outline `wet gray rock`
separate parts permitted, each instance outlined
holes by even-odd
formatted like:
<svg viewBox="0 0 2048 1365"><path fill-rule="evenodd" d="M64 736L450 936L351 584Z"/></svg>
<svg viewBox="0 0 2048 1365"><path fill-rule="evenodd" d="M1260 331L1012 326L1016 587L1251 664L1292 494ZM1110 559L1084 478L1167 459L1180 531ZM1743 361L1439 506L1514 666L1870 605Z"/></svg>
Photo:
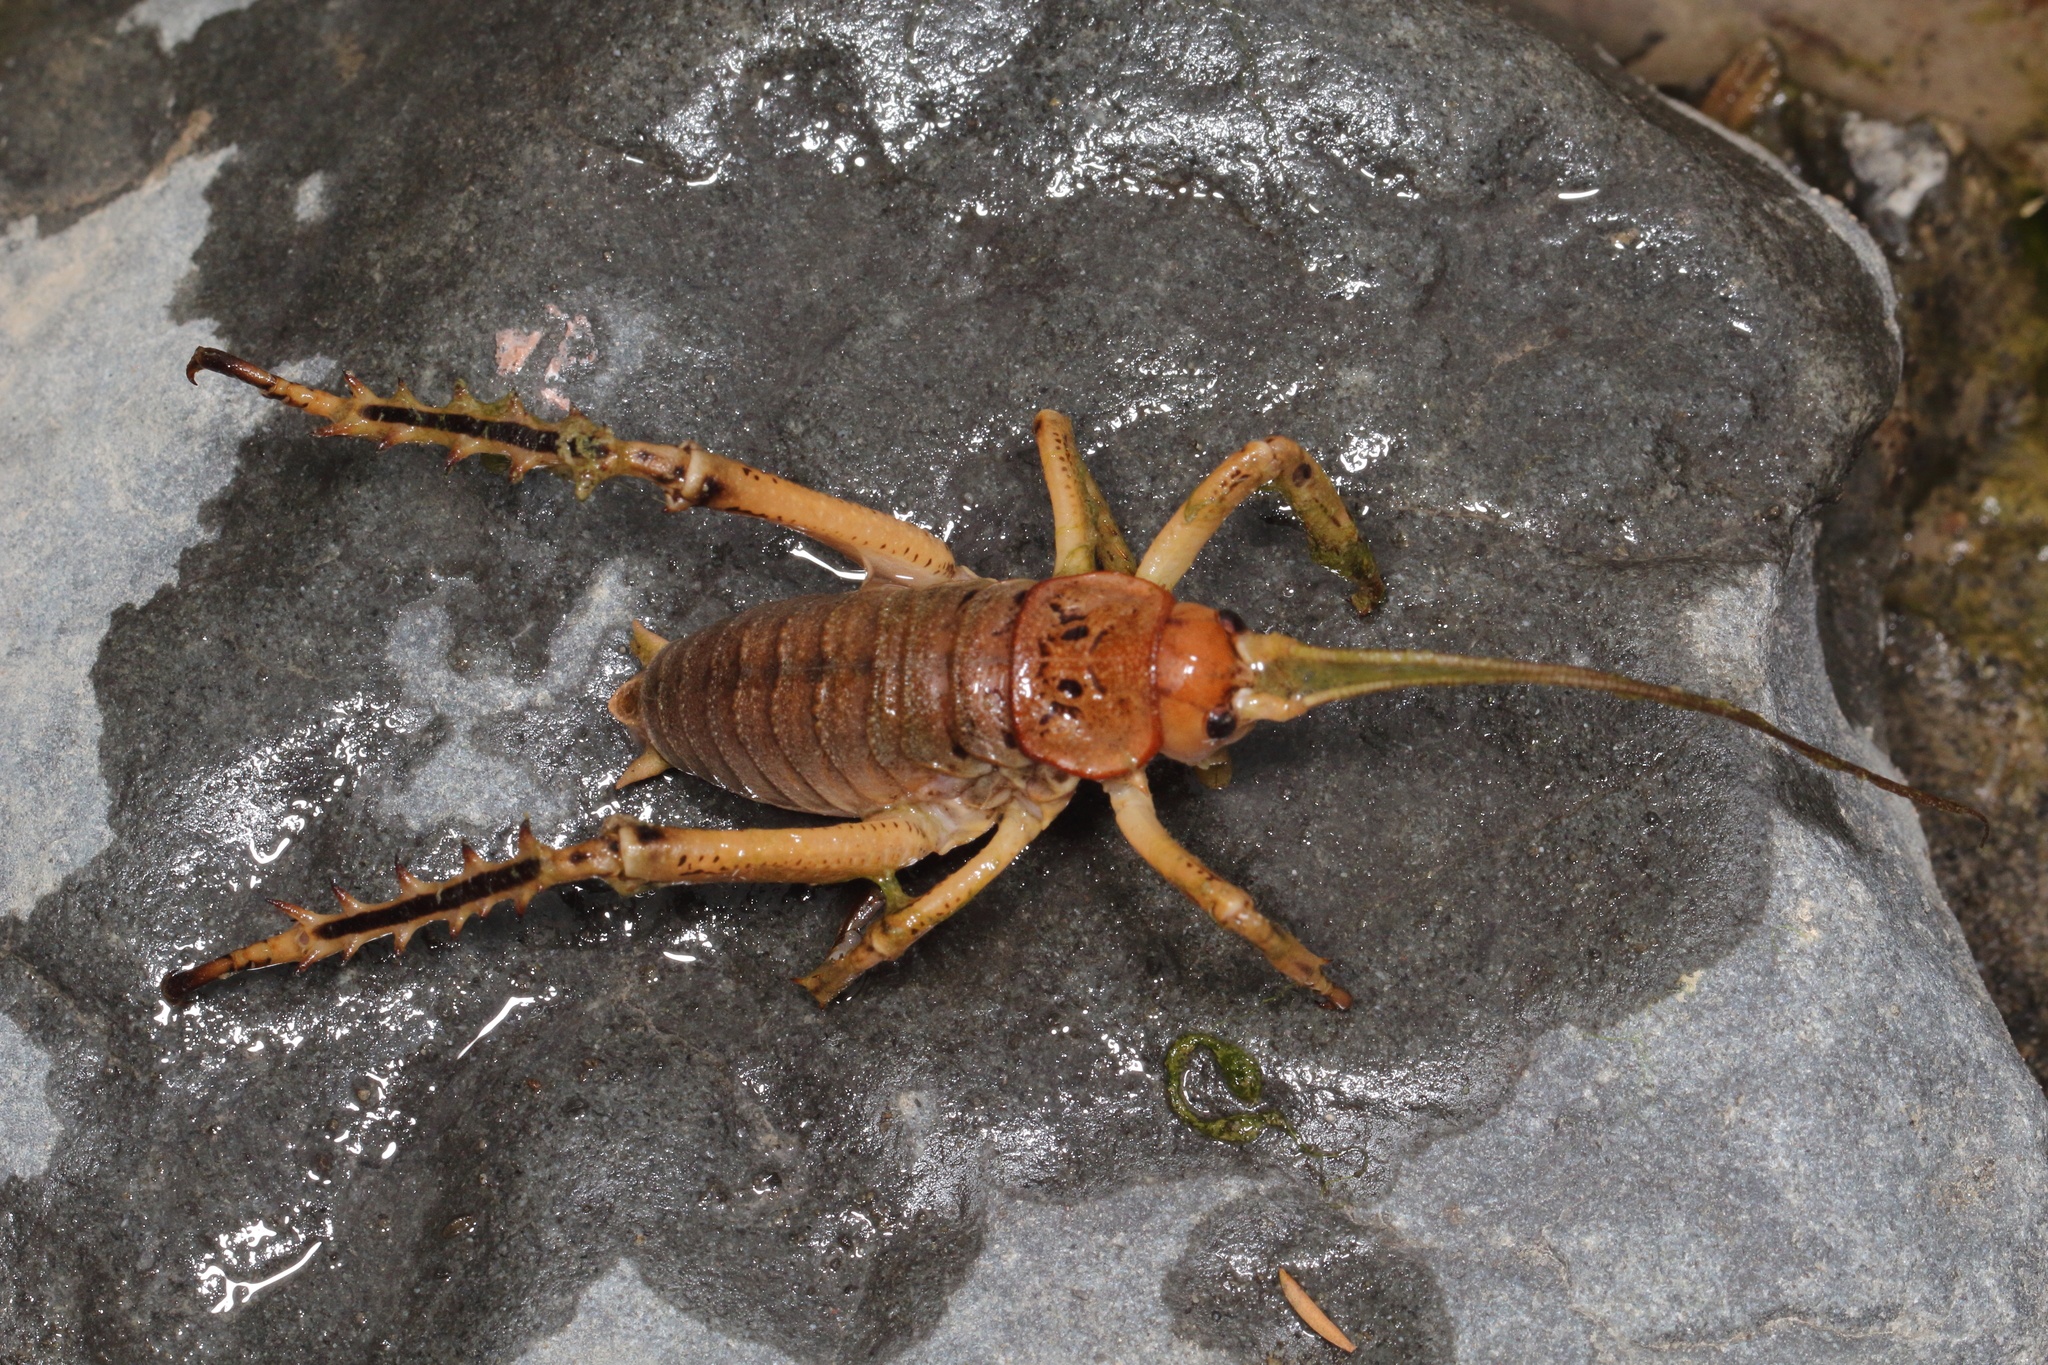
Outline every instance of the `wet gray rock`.
<svg viewBox="0 0 2048 1365"><path fill-rule="evenodd" d="M1323 1013L1151 877L1090 795L958 919L827 1012L788 984L830 945L848 889L570 890L407 954L242 979L173 1014L153 994L164 970L274 930L265 897L387 889L392 855L441 874L465 837L500 849L522 813L549 839L594 828L630 747L600 706L626 673L625 618L671 633L834 580L771 526L662 512L644 490L610 486L580 507L565 486L312 438L302 418L181 384L193 333L310 380L407 381L437 399L456 375L575 403L631 434L688 439L929 524L984 573L1042 573L1052 539L1027 423L1041 405L1066 410L1127 528L1145 535L1222 453L1275 429L1323 454L1383 555L1390 602L1360 622L1277 506L1238 515L1184 591L1304 638L1592 663L1731 696L1849 754L1880 761L1839 718L1813 638L1809 523L1891 395L1898 354L1858 248L1779 175L1607 66L1490 10L1443 5L1188 7L422 7L348 0L325 9L158 6L175 123L208 112L197 151L76 221L11 229L5 335L76 350L75 384L5 386L13 515L10 668L49 685L7 701L9 726L50 735L46 765L6 767L9 810L87 809L0 922L0 998L9 1016L0 1353L43 1361L173 1359L849 1359L1320 1358L1272 1288L1283 1261L1384 1360L2022 1360L2040 1331L2043 1106L1971 973L1908 811L1703 719L1592 697L1485 691L1366 699L1243 743L1229 790L1158 776L1168 825L1322 953L1359 1006ZM1160 1054L1193 1026L1247 1046L1301 1137L1224 1148L1175 1124L1161 1099ZM722 825L782 818L673 774L628 799L653 820ZM119 597L66 577L84 545L121 568Z"/></svg>

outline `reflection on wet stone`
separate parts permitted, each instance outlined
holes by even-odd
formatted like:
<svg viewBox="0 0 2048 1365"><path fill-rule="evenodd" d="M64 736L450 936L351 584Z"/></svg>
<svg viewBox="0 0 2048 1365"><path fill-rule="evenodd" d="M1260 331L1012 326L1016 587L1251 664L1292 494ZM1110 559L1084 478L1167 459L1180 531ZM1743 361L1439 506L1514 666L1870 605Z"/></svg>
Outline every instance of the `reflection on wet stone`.
<svg viewBox="0 0 2048 1365"><path fill-rule="evenodd" d="M1601 1207L1603 1246L1668 1235L1659 1294L1709 1296L1727 1265L1830 1252L1830 1208L1800 1205L1745 1242L1756 1171L1927 1144L1947 1201L1915 1227L1929 1248L1971 1244L1983 1285L2035 1273L2024 1238L1971 1242L1982 1210L2040 1208L2039 1102L2005 1086L1989 1017L1896 803L1825 776L1791 785L1760 739L1601 698L1482 690L1363 699L1240 744L1229 788L1156 777L1168 827L1321 953L1358 1006L1326 1013L1156 880L1116 839L1106 801L1086 794L991 892L827 1011L790 984L828 949L856 888L700 887L622 900L588 886L348 964L251 974L174 1014L153 997L165 970L278 928L266 897L308 901L331 879L381 899L394 857L443 877L464 838L500 857L522 813L588 833L611 811L710 827L791 820L674 773L621 798L607 789L633 748L599 708L632 616L671 636L763 601L841 586L775 528L608 486L580 506L567 486L308 436L301 421L265 415L162 589L112 613L85 602L102 772L49 798L106 803L111 839L0 939L0 1001L49 1068L50 1163L0 1185L1 1353L39 1360L511 1360L726 1340L763 1360L980 1359L1044 1321L1075 1323L1053 1361L1113 1338L1131 1361L1316 1350L1272 1286L1279 1263L1384 1358L1441 1361L1514 1320L1461 1259L1495 1224L1431 1231L1443 1183L1485 1184L1438 1150L1522 1140L1501 1121L1544 1039L1618 1036L1747 954L1861 935L1845 992L1940 1002L1941 1044L1909 1055L1983 1098L1879 1114L1846 1101L1882 1049L1817 1050L1836 1094L1785 1142L1648 1126L1699 1207L1734 1209L1725 1228L1671 1228L1654 1184ZM1185 581L1185 594L1310 640L1556 659L1735 690L1814 740L1875 761L1835 713L1813 643L1806 521L1890 396L1898 357L1856 253L1779 177L1604 66L1485 10L1429 4L1218 9L987 7L420 6L347 0L219 13L166 55L180 107L212 110L207 223L173 307L252 360L342 357L383 393L405 378L428 403L495 370L501 333L540 334L516 365L529 402L573 404L636 437L688 440L927 524L984 573L1043 573L1052 539L1028 421L1058 405L1131 533L1145 536L1222 453L1275 429L1328 456L1388 574L1388 605L1361 622L1276 504L1239 515ZM1302 1142L1211 1143L1171 1117L1160 1060L1190 1030L1244 1047ZM1947 1310L1942 1340L1989 1356L2039 1328L2032 1302L1990 1293ZM161 403L195 402L170 354L141 334L94 373L167 376ZM1786 1282L1779 1307L1833 1323L1837 1282ZM1812 1360L1910 1359L1848 1329ZM1487 1216L1518 1229L1544 1194L1538 1170ZM1555 1133L1580 1160L1636 1110ZM1899 1294L1944 1295L1938 1257L1899 1270ZM1559 1339L1591 1359L1591 1326L1549 1298ZM1771 894L1825 861L1804 920ZM1887 1023L1797 1012L1809 1037ZM1748 1048L1732 1009L1716 1052ZM1676 1086L1700 1049L1667 1048Z"/></svg>

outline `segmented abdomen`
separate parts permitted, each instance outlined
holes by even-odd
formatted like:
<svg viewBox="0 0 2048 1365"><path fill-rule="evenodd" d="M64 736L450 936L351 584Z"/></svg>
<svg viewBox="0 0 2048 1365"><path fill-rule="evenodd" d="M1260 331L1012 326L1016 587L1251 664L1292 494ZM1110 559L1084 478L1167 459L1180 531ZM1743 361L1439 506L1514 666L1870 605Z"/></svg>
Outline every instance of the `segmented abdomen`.
<svg viewBox="0 0 2048 1365"><path fill-rule="evenodd" d="M1010 655L1018 607L1031 581L976 581L925 587L871 586L843 594L799 597L754 608L667 646L648 667L640 702L647 733L658 752L678 767L763 803L822 814L862 817L908 801L962 800L985 808L999 804L1037 767L1016 748L1010 713Z"/></svg>

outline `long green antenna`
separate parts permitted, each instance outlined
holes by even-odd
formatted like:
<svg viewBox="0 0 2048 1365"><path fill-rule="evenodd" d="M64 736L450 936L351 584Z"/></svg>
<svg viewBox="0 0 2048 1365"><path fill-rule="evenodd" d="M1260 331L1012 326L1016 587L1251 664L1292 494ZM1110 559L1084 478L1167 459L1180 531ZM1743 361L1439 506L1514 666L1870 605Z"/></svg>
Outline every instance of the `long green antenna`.
<svg viewBox="0 0 2048 1365"><path fill-rule="evenodd" d="M1317 648L1278 634L1247 634L1237 637L1238 654L1248 664L1251 695L1238 703L1237 714L1241 720L1287 720L1324 703L1367 694L1417 686L1534 684L1590 690L1719 716L1767 735L1823 767L1853 775L1885 791L1927 807L1971 818L1989 832L1989 819L1971 806L1891 780L1783 731L1757 713L1722 700L1625 676L1574 666L1401 650L1352 650Z"/></svg>

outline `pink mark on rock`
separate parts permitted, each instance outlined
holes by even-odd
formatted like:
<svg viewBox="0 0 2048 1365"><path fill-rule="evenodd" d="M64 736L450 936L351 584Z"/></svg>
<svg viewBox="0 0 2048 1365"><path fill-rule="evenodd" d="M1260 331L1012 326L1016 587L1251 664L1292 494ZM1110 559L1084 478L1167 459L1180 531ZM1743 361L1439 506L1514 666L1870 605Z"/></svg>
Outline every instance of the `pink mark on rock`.
<svg viewBox="0 0 2048 1365"><path fill-rule="evenodd" d="M553 357L549 362L543 377L549 382L559 381L567 369L595 364L597 357L588 315L578 314L572 317L550 303L546 309L550 317L562 324L562 335ZM579 351L572 349L579 341L586 349Z"/></svg>
<svg viewBox="0 0 2048 1365"><path fill-rule="evenodd" d="M498 375L502 377L512 375L521 369L536 348L543 334L539 331L527 332L512 328L496 332L496 367Z"/></svg>
<svg viewBox="0 0 2048 1365"><path fill-rule="evenodd" d="M573 409L571 403L556 390L552 388L542 388L539 397L544 406L566 411Z"/></svg>

